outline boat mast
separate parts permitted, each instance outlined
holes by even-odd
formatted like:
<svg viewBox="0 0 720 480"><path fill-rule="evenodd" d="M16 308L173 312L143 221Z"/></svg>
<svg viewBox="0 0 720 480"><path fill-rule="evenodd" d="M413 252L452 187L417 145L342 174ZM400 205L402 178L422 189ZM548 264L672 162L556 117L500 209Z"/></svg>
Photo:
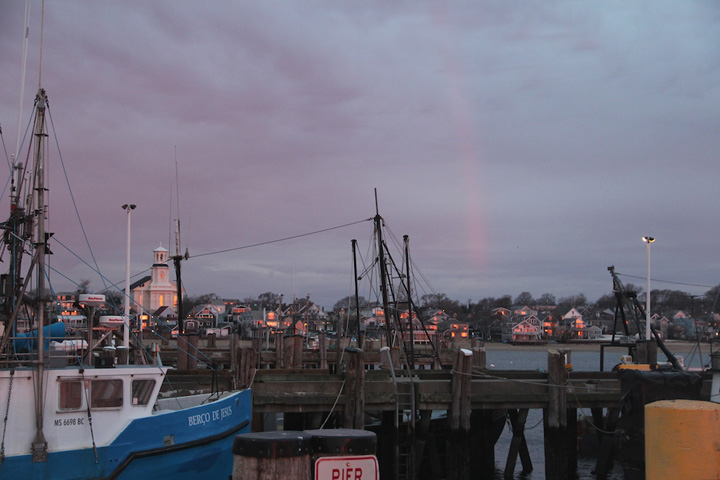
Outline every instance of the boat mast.
<svg viewBox="0 0 720 480"><path fill-rule="evenodd" d="M187 260L189 257L189 253L187 247L184 255L180 255L180 215L179 192L178 167L177 160L177 147L175 147L175 160L176 182L178 191L177 196L177 213L178 217L175 221L175 253L172 257L176 273L176 286L177 306L178 328L178 335L184 335L184 321L181 274L181 260L183 259Z"/></svg>
<svg viewBox="0 0 720 480"><path fill-rule="evenodd" d="M356 315L357 325L357 344L358 348L362 349L363 340L361 334L361 323L359 305L358 277L357 266L357 257L356 253L357 247L357 240L352 238L351 245L352 243L353 260L354 276L355 298ZM350 309L348 305L348 314Z"/></svg>
<svg viewBox="0 0 720 480"><path fill-rule="evenodd" d="M47 233L45 228L46 216L45 195L44 140L47 135L45 131L45 113L47 102L47 97L44 89L40 88L36 97L36 120L34 137L35 147L35 195L37 200L35 213L37 225L36 251L37 295L36 327L37 331L37 354L35 400L36 418L36 435L32 445L33 462L43 462L47 460L47 442L43 433L44 385L44 334L43 330L45 322L45 255L50 253L47 245L47 241L51 234Z"/></svg>
<svg viewBox="0 0 720 480"><path fill-rule="evenodd" d="M406 288L408 312L409 324L409 347L410 353L408 362L410 370L414 370L414 361L415 357L414 352L414 334L413 311L413 305L411 291L411 277L409 253L409 235L403 235L406 270Z"/></svg>
<svg viewBox="0 0 720 480"><path fill-rule="evenodd" d="M382 236L382 218L379 214L377 195L377 189L375 191L376 214L374 218L375 228L378 244L378 260L380 272L381 292L382 296L383 308L386 330L386 340L388 348L393 346L389 312L389 304L387 278L387 267L384 254L384 242Z"/></svg>
<svg viewBox="0 0 720 480"><path fill-rule="evenodd" d="M180 255L180 220L176 219L176 230L175 253L172 257L176 273L176 290L177 300L178 332L179 336L184 334L183 309L181 273L181 260L190 258L187 249L184 255Z"/></svg>

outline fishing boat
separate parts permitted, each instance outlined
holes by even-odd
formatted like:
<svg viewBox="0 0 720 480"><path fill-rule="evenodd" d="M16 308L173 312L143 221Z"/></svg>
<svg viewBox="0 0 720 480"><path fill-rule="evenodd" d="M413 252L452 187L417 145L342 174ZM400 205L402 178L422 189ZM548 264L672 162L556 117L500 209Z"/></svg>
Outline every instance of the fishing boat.
<svg viewBox="0 0 720 480"><path fill-rule="evenodd" d="M116 347L114 339L124 337L122 330L131 328L126 315L96 316L98 306L106 300L103 295L88 294L77 298L78 306L88 312L87 321L69 325L51 315L48 290L45 283L50 271L44 257L50 253L45 188L46 112L48 102L45 90L41 87L35 97L33 139L26 166L13 159L10 216L2 225L3 265L9 265L11 271L1 276L0 317L2 324L0 353L0 480L24 478L40 479L189 478L228 478L232 470L231 446L235 434L249 432L251 409L250 389L221 393L162 398L159 394L168 369L137 345L137 355L130 355L128 344ZM21 265L30 258L28 268L21 273Z"/></svg>

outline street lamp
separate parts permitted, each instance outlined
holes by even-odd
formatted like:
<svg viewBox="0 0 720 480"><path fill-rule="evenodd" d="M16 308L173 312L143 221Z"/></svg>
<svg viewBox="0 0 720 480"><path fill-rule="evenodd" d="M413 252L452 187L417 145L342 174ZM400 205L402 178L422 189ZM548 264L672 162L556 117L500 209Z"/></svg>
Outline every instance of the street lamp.
<svg viewBox="0 0 720 480"><path fill-rule="evenodd" d="M656 238L649 236L645 236L641 238L647 244L647 282L646 305L646 341L650 341L651 337L650 310L650 294L651 290L650 283L650 244L654 242Z"/></svg>
<svg viewBox="0 0 720 480"><path fill-rule="evenodd" d="M123 345L128 353L129 351L130 323L130 251L131 227L131 211L136 208L136 204L125 204L121 207L127 211L127 239L126 262L126 274L124 306L124 311L125 323L123 331ZM129 362L129 355L128 357L128 364Z"/></svg>

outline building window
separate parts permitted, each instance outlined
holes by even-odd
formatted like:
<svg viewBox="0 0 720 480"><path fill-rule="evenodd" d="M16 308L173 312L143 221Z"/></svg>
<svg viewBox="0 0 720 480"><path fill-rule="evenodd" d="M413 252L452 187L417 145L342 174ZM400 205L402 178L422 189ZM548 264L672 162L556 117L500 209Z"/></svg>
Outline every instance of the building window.
<svg viewBox="0 0 720 480"><path fill-rule="evenodd" d="M159 300L158 307L163 306L165 306L164 301L164 295L160 294L162 295L159 295Z"/></svg>

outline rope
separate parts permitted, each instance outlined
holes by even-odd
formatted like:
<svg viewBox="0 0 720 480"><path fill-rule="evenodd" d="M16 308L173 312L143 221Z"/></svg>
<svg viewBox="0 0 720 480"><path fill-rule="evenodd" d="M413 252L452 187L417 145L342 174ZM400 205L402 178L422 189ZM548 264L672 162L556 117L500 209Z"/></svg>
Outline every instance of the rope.
<svg viewBox="0 0 720 480"><path fill-rule="evenodd" d="M583 412L583 417L585 418L589 425L593 427L597 431L609 435L613 435L618 432L618 430L610 431L605 430L597 426L587 414ZM584 411L586 408L582 407L576 394L576 389L570 384L570 390L580 410Z"/></svg>
<svg viewBox="0 0 720 480"><path fill-rule="evenodd" d="M323 429L333 413L342 394L345 385L346 379L344 378L342 384L335 401L329 413L328 414L319 429Z"/></svg>

